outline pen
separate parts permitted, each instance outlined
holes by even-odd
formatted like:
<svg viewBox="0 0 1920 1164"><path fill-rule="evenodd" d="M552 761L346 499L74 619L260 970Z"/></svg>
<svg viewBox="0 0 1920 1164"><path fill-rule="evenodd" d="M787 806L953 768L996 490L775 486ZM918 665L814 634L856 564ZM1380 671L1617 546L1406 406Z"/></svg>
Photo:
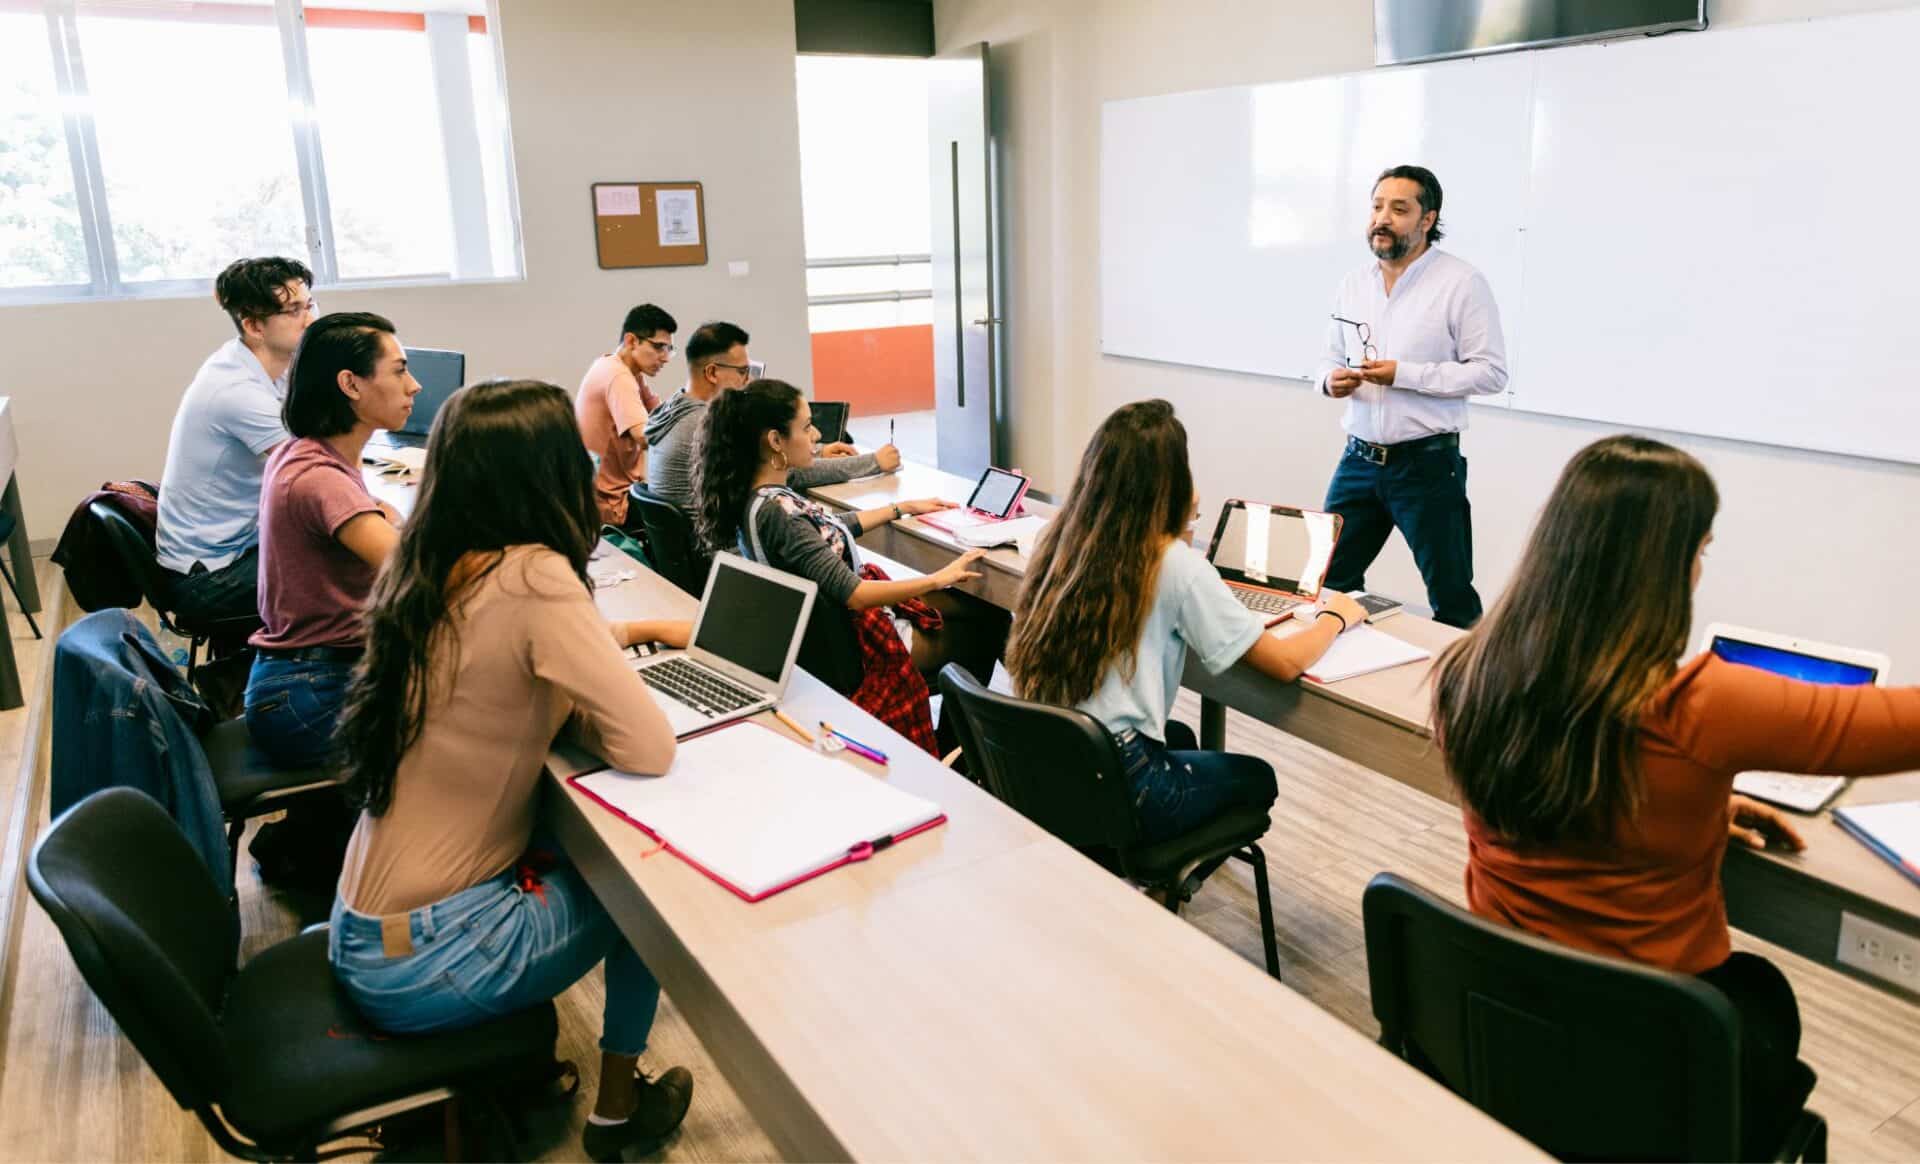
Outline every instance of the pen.
<svg viewBox="0 0 1920 1164"><path fill-rule="evenodd" d="M894 444L895 430L895 419L889 418L889 445Z"/></svg>
<svg viewBox="0 0 1920 1164"><path fill-rule="evenodd" d="M773 709L773 713L780 722L797 734L809 744L816 742L816 737L798 722L777 707Z"/></svg>
<svg viewBox="0 0 1920 1164"><path fill-rule="evenodd" d="M848 749L876 763L884 765L891 763L886 754L860 743L834 728L823 719L820 723L821 729L842 741Z"/></svg>

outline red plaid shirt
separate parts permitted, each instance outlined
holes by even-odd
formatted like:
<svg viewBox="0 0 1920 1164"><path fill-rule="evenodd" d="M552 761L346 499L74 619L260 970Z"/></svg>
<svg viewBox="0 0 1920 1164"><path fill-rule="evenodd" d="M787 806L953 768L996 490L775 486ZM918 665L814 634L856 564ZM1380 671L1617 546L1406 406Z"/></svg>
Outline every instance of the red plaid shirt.
<svg viewBox="0 0 1920 1164"><path fill-rule="evenodd" d="M854 631L861 653L863 678L850 700L930 754L939 756L931 715L929 687L913 665L910 653L896 630L888 607L875 607L852 614ZM917 599L898 604L895 609L922 631L940 628L941 614ZM863 579L889 581L883 570L869 563L860 570Z"/></svg>

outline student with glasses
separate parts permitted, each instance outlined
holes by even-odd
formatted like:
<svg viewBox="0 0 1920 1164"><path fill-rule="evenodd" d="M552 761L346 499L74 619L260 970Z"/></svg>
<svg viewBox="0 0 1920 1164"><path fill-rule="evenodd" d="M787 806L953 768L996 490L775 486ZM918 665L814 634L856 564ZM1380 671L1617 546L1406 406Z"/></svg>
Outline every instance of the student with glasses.
<svg viewBox="0 0 1920 1164"><path fill-rule="evenodd" d="M1398 166L1384 172L1374 186L1366 239L1375 260L1349 274L1338 289L1317 382L1325 395L1346 401L1346 444L1327 491L1325 507L1345 520L1326 578L1326 588L1344 592L1363 588L1367 571L1394 528L1402 532L1420 571L1437 620L1464 628L1478 620L1482 604L1473 586L1471 517L1459 434L1467 426L1467 397L1502 391L1507 383L1504 343L1497 307L1486 279L1467 262L1433 247L1444 237L1439 218L1443 191L1432 172L1420 166Z"/></svg>
<svg viewBox="0 0 1920 1164"><path fill-rule="evenodd" d="M312 272L296 259L268 257L237 259L216 277L215 299L238 333L203 363L180 403L172 426L159 499L155 557L167 576L173 613L188 625L255 617L257 608L258 522L263 468L270 453L290 438L281 417L289 367L298 343L318 311L311 294Z"/></svg>
<svg viewBox="0 0 1920 1164"><path fill-rule="evenodd" d="M751 378L747 331L732 323L721 321L702 325L692 333L684 351L689 369L689 384L654 410L644 429L648 450L648 486L653 492L689 512L697 505L692 484L695 438L708 405L719 393L744 387ZM869 454L859 454L851 445L831 444L816 448L813 464L790 471L787 485L797 491L898 469L901 460L898 451L890 443Z"/></svg>
<svg viewBox="0 0 1920 1164"><path fill-rule="evenodd" d="M642 430L649 414L661 404L647 382L660 373L674 352L673 336L678 324L666 311L650 303L633 307L624 318L617 350L599 356L588 368L574 400L576 422L585 448L599 463L594 482L596 505L602 523L622 527L626 525L629 486L646 479L647 448Z"/></svg>

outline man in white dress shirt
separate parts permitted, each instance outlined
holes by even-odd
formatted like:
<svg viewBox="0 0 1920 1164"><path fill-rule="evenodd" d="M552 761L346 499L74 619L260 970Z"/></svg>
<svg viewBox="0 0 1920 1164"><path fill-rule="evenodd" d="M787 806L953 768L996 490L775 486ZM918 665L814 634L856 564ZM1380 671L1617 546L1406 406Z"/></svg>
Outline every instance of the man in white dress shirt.
<svg viewBox="0 0 1920 1164"><path fill-rule="evenodd" d="M1440 239L1441 186L1430 170L1410 165L1387 169L1375 183L1367 240L1376 260L1346 277L1339 287L1318 382L1323 394L1347 401L1343 426L1349 438L1327 491L1325 507L1344 519L1325 585L1340 591L1363 589L1366 571L1395 527L1401 531L1416 559L1437 621L1465 628L1477 621L1483 608L1473 585L1471 510L1466 496L1467 462L1460 452L1459 433L1467 427L1467 396L1502 392L1507 382L1504 343L1496 304L1486 279L1464 260L1432 248Z"/></svg>

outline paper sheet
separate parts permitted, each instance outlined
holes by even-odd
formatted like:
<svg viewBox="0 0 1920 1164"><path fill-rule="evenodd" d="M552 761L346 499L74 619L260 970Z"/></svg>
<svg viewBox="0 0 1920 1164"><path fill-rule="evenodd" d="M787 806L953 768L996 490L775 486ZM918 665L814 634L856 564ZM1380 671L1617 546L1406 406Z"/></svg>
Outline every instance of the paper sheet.
<svg viewBox="0 0 1920 1164"><path fill-rule="evenodd" d="M596 215L601 216L637 216L641 213L640 190L637 185L595 186L595 197Z"/></svg>
<svg viewBox="0 0 1920 1164"><path fill-rule="evenodd" d="M1250 580L1260 583L1268 582L1267 570L1270 559L1271 507L1262 503L1248 503L1246 507L1247 519L1247 533L1245 559L1242 570Z"/></svg>
<svg viewBox="0 0 1920 1164"><path fill-rule="evenodd" d="M1010 544L1022 544L1037 536L1049 520L1039 516L1029 516L1000 522L991 522L961 527L952 531L956 541L973 548L985 548Z"/></svg>
<svg viewBox="0 0 1920 1164"><path fill-rule="evenodd" d="M395 467L411 473L418 473L424 469L426 449L402 446L369 446L363 452L363 460L385 467Z"/></svg>
<svg viewBox="0 0 1920 1164"><path fill-rule="evenodd" d="M1330 683L1430 658L1430 651L1363 624L1339 635L1325 654L1305 672L1306 677L1317 682Z"/></svg>
<svg viewBox="0 0 1920 1164"><path fill-rule="evenodd" d="M664 189L656 191L655 198L659 245L663 247L674 246L699 246L701 241L697 203L697 191L693 189Z"/></svg>
<svg viewBox="0 0 1920 1164"><path fill-rule="evenodd" d="M579 778L578 784L662 839L692 862L753 898L829 865L859 844L901 834L941 816L938 805L900 790L844 762L827 758L755 722L727 727L680 743L674 764L665 776L641 776L610 770Z"/></svg>

